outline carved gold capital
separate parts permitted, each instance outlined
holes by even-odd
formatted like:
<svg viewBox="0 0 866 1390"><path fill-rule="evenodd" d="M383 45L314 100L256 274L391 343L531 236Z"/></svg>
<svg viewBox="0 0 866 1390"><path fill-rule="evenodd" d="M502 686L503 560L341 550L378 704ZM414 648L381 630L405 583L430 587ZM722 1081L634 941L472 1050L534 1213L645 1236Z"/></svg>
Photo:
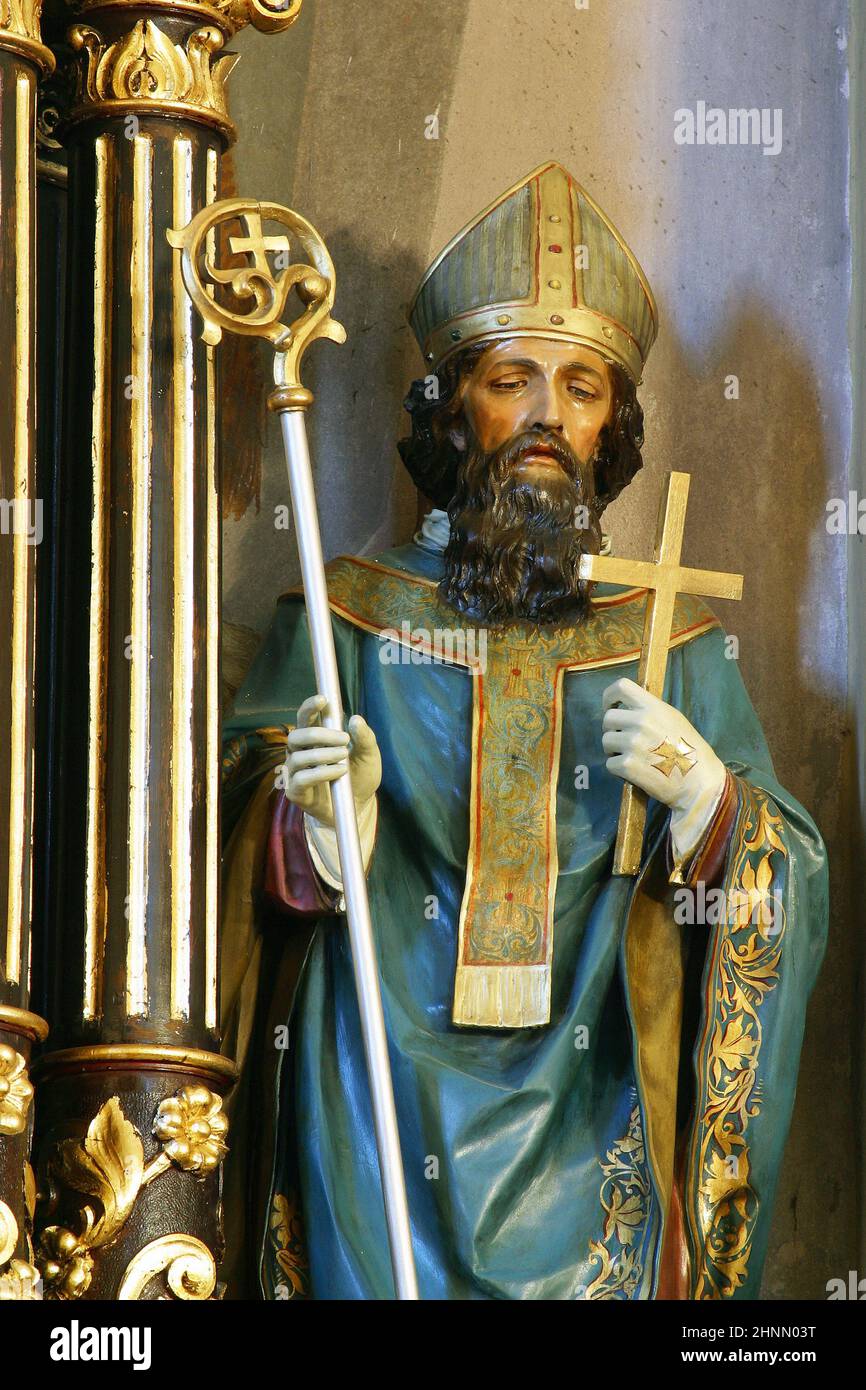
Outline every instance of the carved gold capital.
<svg viewBox="0 0 866 1390"><path fill-rule="evenodd" d="M55 64L54 56L42 42L40 25L42 0L0 0L0 49L5 49L16 53L33 63L44 72L51 72Z"/></svg>
<svg viewBox="0 0 866 1390"><path fill-rule="evenodd" d="M238 54L221 53L226 37L215 24L203 25L176 42L151 19L139 19L130 31L116 40L108 40L96 29L84 24L74 24L69 31L69 42L79 57L76 103L69 119L73 122L89 116L134 113L140 115L180 115L212 125L229 138L234 131L227 112L224 83L238 60Z"/></svg>
<svg viewBox="0 0 866 1390"><path fill-rule="evenodd" d="M261 31L274 34L290 27L299 17L304 0L156 0L66 0L81 19L68 30L68 40L76 55L77 93L69 121L73 123L88 117L131 114L181 116L215 126L228 141L235 136L226 106L225 83L240 55L223 51L226 41L248 24ZM118 34L118 26L124 27L128 17L135 20L130 29ZM21 5L25 0L0 0L0 5ZM26 0L32 7L42 0Z"/></svg>

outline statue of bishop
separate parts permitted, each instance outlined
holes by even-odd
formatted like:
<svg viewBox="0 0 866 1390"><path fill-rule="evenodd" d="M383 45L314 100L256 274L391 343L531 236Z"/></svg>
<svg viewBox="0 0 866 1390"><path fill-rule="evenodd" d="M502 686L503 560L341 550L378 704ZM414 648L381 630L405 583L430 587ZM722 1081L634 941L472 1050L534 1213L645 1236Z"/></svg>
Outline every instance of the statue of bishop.
<svg viewBox="0 0 866 1390"><path fill-rule="evenodd" d="M425 1299L756 1298L759 1289L778 1174L792 1112L806 1007L824 952L828 900L824 845L809 815L777 782L765 739L718 620L700 598L681 596L674 614L663 700L636 684L648 592L584 581L580 557L603 552L602 514L640 469L644 422L636 391L658 327L655 300L636 258L588 192L557 163L548 163L511 188L448 245L424 277L409 315L426 364L406 399L412 432L398 445L409 474L434 506L412 541L372 558L337 557L328 567L329 600L348 723L344 733L323 728L302 593L285 593L229 717L224 749L225 866L223 968L225 1046L244 1067L234 1103L235 1150L227 1166L227 1236L235 1297L390 1299L393 1284L330 793L334 778L350 774L364 851L421 1295ZM651 797L643 861L637 879L612 873L622 782Z"/></svg>

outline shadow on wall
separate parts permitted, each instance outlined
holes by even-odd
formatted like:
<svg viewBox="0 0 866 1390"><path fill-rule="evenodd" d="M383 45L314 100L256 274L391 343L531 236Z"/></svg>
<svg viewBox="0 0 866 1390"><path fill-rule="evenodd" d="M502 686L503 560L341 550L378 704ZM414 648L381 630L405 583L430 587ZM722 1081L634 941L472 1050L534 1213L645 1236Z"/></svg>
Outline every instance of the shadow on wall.
<svg viewBox="0 0 866 1390"><path fill-rule="evenodd" d="M417 506L415 489L399 458L396 441L408 431L409 419L401 405L413 377L423 374L423 364L405 315L410 301L403 287L416 285L426 267L404 248L394 248L378 259L345 227L329 236L329 248L338 271L338 295L334 315L347 327L348 339L342 347L326 342L313 344L303 364L303 378L316 397L307 419L326 559L343 552L371 554L391 546L395 534L410 535L414 527ZM278 419L270 416L264 453L261 511L257 524L237 527L232 562L234 581L248 588L250 574L259 574L272 600L298 581L299 571L293 526L289 512L287 529L274 527L275 509L289 505L289 491ZM267 533L270 555L263 553L263 536Z"/></svg>
<svg viewBox="0 0 866 1390"><path fill-rule="evenodd" d="M436 6L406 6L405 0L377 0L376 6L347 5L344 0L314 0L282 43L247 42L232 99L241 134L235 154L240 186L294 206L310 218L326 238L338 276L336 312L350 334L346 346L319 345L309 355L308 380L319 394L309 422L328 555L383 547L410 533L416 516L409 480L394 482L403 393L420 366L404 313L423 270L449 142L449 112L469 8L465 0L437 0ZM261 509L225 526L224 617L263 630L275 596L299 578L291 533L273 530L274 507L288 500L280 432L272 420L264 452ZM426 139L433 112L441 123L441 139Z"/></svg>

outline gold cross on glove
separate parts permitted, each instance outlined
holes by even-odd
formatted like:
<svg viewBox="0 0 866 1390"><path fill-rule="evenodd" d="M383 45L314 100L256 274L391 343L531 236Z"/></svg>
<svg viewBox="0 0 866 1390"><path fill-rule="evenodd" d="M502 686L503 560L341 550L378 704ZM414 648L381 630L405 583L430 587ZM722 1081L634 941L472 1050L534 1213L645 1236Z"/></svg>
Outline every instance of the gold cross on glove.
<svg viewBox="0 0 866 1390"><path fill-rule="evenodd" d="M695 764L694 750L683 740L676 745L667 740L652 751L652 755L658 759L654 765L665 777L670 777L674 770L678 770L682 776L686 776Z"/></svg>
<svg viewBox="0 0 866 1390"><path fill-rule="evenodd" d="M743 579L741 575L683 567L680 562L690 480L690 474L672 471L668 477L660 508L653 562L645 562L592 555L584 555L579 563L581 579L645 588L648 592L642 645L637 682L653 695L662 699L675 604L678 593L737 600L742 597ZM640 867L648 798L643 791L628 782L623 790L614 861L614 874L636 875Z"/></svg>

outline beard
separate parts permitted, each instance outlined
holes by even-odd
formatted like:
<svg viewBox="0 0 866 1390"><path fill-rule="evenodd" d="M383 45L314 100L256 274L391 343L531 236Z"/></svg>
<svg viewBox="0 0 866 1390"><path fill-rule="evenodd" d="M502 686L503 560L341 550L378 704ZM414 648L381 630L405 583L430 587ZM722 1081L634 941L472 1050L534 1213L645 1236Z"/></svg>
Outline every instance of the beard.
<svg viewBox="0 0 866 1390"><path fill-rule="evenodd" d="M458 473L457 490L448 510L452 533L445 553L445 572L438 591L451 607L474 619L497 626L519 619L541 625L582 622L588 614L591 582L579 578L579 561L585 553L597 554L601 544L599 513L594 493L592 464L583 464L562 437L541 431L525 431L491 453L484 452L472 437ZM522 457L542 445L553 453L561 469L537 482L514 471Z"/></svg>

